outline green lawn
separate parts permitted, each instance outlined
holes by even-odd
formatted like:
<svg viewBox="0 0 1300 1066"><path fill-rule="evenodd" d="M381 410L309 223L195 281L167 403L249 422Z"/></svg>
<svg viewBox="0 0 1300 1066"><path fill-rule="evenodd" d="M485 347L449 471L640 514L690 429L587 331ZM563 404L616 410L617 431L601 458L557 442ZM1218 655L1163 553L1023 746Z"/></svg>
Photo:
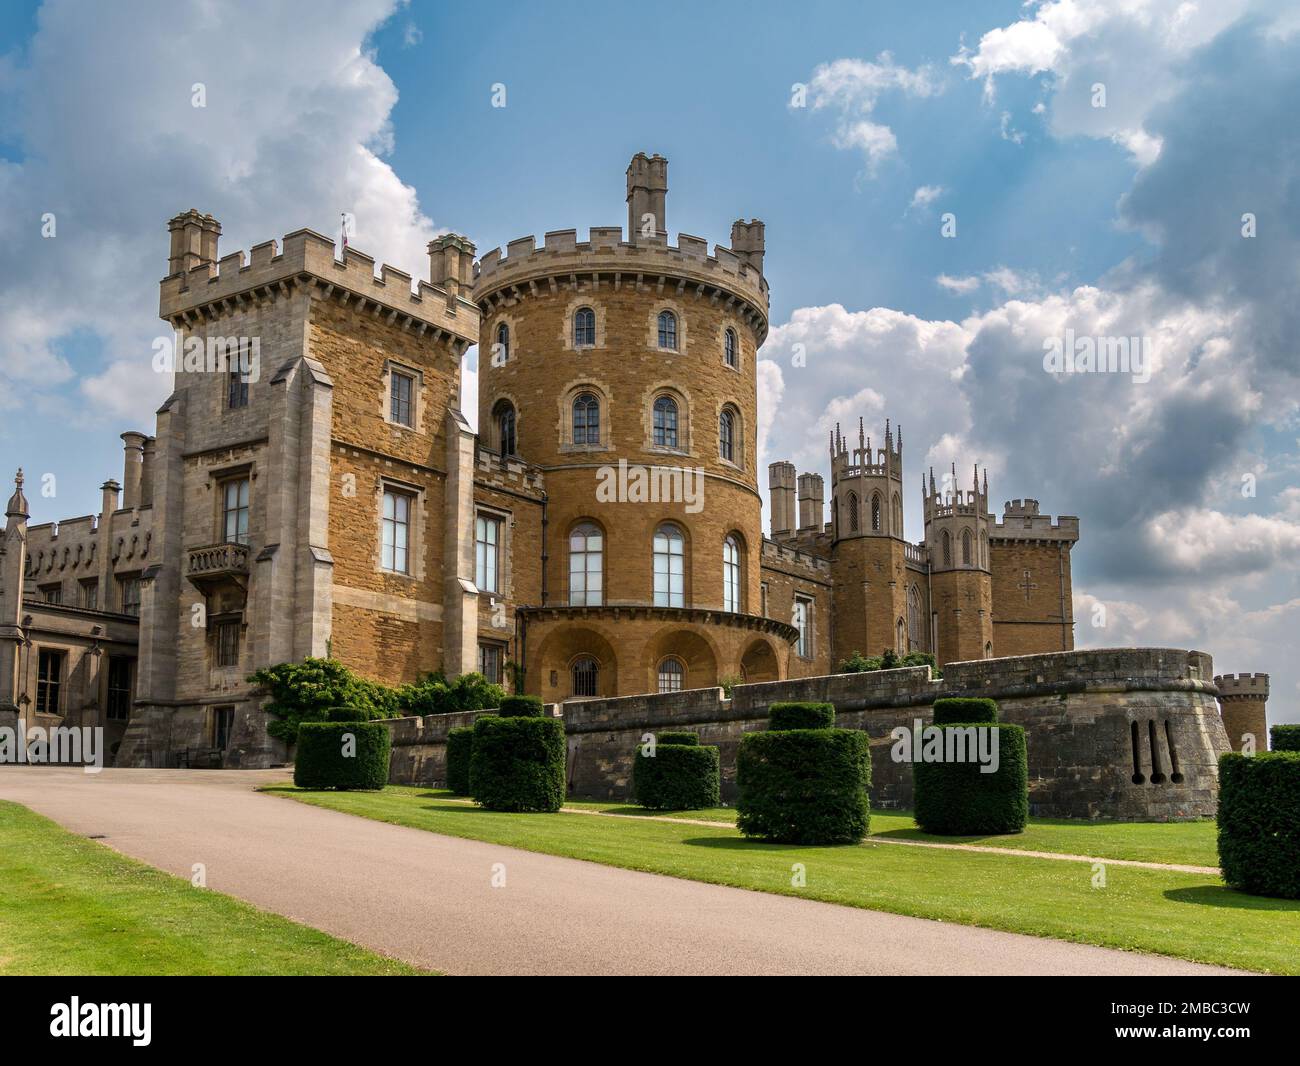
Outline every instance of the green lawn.
<svg viewBox="0 0 1300 1066"><path fill-rule="evenodd" d="M871 836L949 843L964 843L1017 850L1040 851L1120 859L1212 867L1218 867L1215 823L1211 820L1171 823L1092 822L1031 818L1025 833L1007 836L935 836L917 830L910 811L871 810ZM735 823L735 809L723 807L697 811L654 812L626 803L566 800L566 806L628 816L654 815Z"/></svg>
<svg viewBox="0 0 1300 1066"><path fill-rule="evenodd" d="M1145 951L1269 972L1300 974L1300 902L1248 896L1226 888L1217 877L1122 866L1107 867L1105 888L1094 888L1089 863L873 844L842 847L803 847L746 841L731 827L567 814L505 814L485 811L436 790L394 786L377 793L303 792L284 785L267 791L308 803L421 829L638 870L867 908L1099 945ZM1138 845L1125 842L1127 828L1080 826L1080 831L1098 830L1086 850L1124 850ZM806 887L791 887L792 864L805 864ZM1169 855L1189 862L1177 844L1170 844ZM1151 833L1183 826L1145 826ZM902 815L880 816L885 826ZM1051 823L1041 826L1045 834L1058 827ZM1073 843L1061 850L1085 850Z"/></svg>
<svg viewBox="0 0 1300 1066"><path fill-rule="evenodd" d="M16 803L0 801L0 975L403 975L423 972L228 897L205 889L125 857L100 844L67 831Z"/></svg>

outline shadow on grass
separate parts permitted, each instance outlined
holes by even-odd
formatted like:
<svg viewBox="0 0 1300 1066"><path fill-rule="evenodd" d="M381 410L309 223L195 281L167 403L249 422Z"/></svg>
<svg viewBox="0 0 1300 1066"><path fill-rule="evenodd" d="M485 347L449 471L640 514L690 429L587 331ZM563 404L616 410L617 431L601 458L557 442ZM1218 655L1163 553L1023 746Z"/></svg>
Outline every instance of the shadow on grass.
<svg viewBox="0 0 1300 1066"><path fill-rule="evenodd" d="M756 838L719 836L715 837L694 837L681 840L680 843L691 846L729 850L776 851L799 851L814 848L821 850L831 848L856 849L860 847L858 843L840 844L803 844L783 843Z"/></svg>
<svg viewBox="0 0 1300 1066"><path fill-rule="evenodd" d="M1188 903L1204 906L1257 911L1294 912L1300 911L1300 900L1295 900L1254 895L1222 885L1207 885L1167 890L1163 896L1173 902Z"/></svg>

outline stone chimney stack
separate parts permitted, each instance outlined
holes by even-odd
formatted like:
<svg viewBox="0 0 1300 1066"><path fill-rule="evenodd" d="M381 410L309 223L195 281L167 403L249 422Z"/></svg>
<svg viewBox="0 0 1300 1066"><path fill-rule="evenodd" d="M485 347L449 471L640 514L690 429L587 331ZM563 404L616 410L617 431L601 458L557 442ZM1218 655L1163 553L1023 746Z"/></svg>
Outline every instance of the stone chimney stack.
<svg viewBox="0 0 1300 1066"><path fill-rule="evenodd" d="M773 539L795 533L796 503L796 469L793 463L785 461L769 464L770 512L770 528Z"/></svg>
<svg viewBox="0 0 1300 1066"><path fill-rule="evenodd" d="M1219 691L1219 700L1224 727L1234 751L1242 752L1246 737L1253 737L1254 751L1262 752L1268 749L1268 732L1266 706L1269 693L1269 674L1243 674L1218 675L1213 680Z"/></svg>
<svg viewBox="0 0 1300 1066"><path fill-rule="evenodd" d="M798 491L799 525L800 530L810 529L821 531L824 525L824 483L820 474L811 473L798 476Z"/></svg>
<svg viewBox="0 0 1300 1066"><path fill-rule="evenodd" d="M666 243L668 234L666 224L667 160L658 154L649 157L639 152L631 161L627 170L628 243Z"/></svg>
<svg viewBox="0 0 1300 1066"><path fill-rule="evenodd" d="M463 292L467 295L473 283L473 269L475 245L462 235L449 233L434 239L427 246L430 262L429 283L446 291L449 307L454 306L458 295Z"/></svg>
<svg viewBox="0 0 1300 1066"><path fill-rule="evenodd" d="M140 506L152 506L153 500L153 487L154 465L156 454L156 437L148 436L143 445L140 496Z"/></svg>
<svg viewBox="0 0 1300 1066"><path fill-rule="evenodd" d="M112 513L118 509L120 486L117 481L110 479L101 486L102 497L101 508L101 522L108 522Z"/></svg>
<svg viewBox="0 0 1300 1066"><path fill-rule="evenodd" d="M218 243L222 227L212 215L201 215L195 208L171 218L168 225L170 235L169 276L188 273L190 269L203 264L216 264L218 257Z"/></svg>
<svg viewBox="0 0 1300 1066"><path fill-rule="evenodd" d="M123 490L122 507L128 509L138 507L140 503L141 486L143 471L143 457L146 435L135 431L130 431L120 434L124 444Z"/></svg>
<svg viewBox="0 0 1300 1066"><path fill-rule="evenodd" d="M765 247L765 230L764 223L757 219L747 222L742 219L733 223L731 233L731 250L761 274L763 270L763 263Z"/></svg>

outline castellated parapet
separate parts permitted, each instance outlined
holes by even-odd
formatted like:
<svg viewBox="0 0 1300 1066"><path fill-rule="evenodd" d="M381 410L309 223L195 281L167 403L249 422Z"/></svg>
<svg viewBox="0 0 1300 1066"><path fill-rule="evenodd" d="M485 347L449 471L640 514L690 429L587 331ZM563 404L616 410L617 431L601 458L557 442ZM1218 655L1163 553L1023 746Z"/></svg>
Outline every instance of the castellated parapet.
<svg viewBox="0 0 1300 1066"><path fill-rule="evenodd" d="M1224 727L1234 751L1241 751L1249 745L1254 751L1266 750L1268 739L1267 714L1267 701L1269 694L1269 675L1264 673L1241 673L1215 676L1214 683L1217 688Z"/></svg>
<svg viewBox="0 0 1300 1066"><path fill-rule="evenodd" d="M467 347L478 340L478 310L468 293L472 278L473 243L452 233L436 239L429 246L432 282L420 281L412 290L413 275L383 263L376 277L374 258L348 246L337 259L334 240L306 228L285 235L278 249L275 239L255 245L247 255L243 250L218 256L219 223L192 210L170 220L172 251L168 264L172 272L161 283L159 316L176 326L286 294L301 286L340 301L345 307L362 310L426 335L431 329Z"/></svg>
<svg viewBox="0 0 1300 1066"><path fill-rule="evenodd" d="M1004 515L993 521L989 528L990 538L1000 541L1058 541L1073 544L1079 540L1079 520L1077 516L1062 515L1056 518L1039 514L1039 501L1032 499L1017 499L1004 502Z"/></svg>

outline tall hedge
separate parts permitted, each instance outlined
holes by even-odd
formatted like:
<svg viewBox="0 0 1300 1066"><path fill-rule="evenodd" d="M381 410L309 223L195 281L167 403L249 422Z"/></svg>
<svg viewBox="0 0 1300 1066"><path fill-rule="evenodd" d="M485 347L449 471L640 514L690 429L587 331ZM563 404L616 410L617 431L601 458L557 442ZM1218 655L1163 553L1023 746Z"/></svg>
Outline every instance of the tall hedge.
<svg viewBox="0 0 1300 1066"><path fill-rule="evenodd" d="M749 733L742 738L737 759L738 827L744 835L786 843L809 844L858 843L869 829L870 748L866 732L832 728L834 709L827 717L824 704L804 704L798 711L786 704L778 714L774 704L768 731ZM776 726L791 722L824 722L824 727L783 729Z"/></svg>
<svg viewBox="0 0 1300 1066"><path fill-rule="evenodd" d="M445 751L447 789L458 795L468 795L470 791L470 764L472 752L474 731L472 726L453 728L447 732Z"/></svg>
<svg viewBox="0 0 1300 1066"><path fill-rule="evenodd" d="M935 701L933 707L933 725L984 723L994 723L998 721L999 711L996 701L988 698L942 698Z"/></svg>
<svg viewBox="0 0 1300 1066"><path fill-rule="evenodd" d="M1300 752L1276 751L1247 756L1235 752L1222 755L1219 762L1218 845L1220 865L1226 884L1255 895L1300 899Z"/></svg>
<svg viewBox="0 0 1300 1066"><path fill-rule="evenodd" d="M968 755L966 762L914 762L914 819L924 832L946 835L979 835L1017 833L1024 830L1028 815L1027 750L1025 731L1020 726L1007 724L989 725L986 720L966 723L950 723L940 726L945 732L945 753L948 749L948 731L959 729L995 729L998 737L999 766L995 773L982 773L980 763ZM975 734L967 734L970 744L976 741Z"/></svg>
<svg viewBox="0 0 1300 1066"><path fill-rule="evenodd" d="M698 733L665 731L657 734L653 755L646 754L644 745L638 745L633 758L633 791L636 802L646 808L664 810L691 810L717 806L720 801L720 767L719 748L712 746L700 746Z"/></svg>
<svg viewBox="0 0 1300 1066"><path fill-rule="evenodd" d="M542 717L545 713L545 706L539 697L531 695L515 695L503 698L500 702L498 712L499 716L504 718L525 717Z"/></svg>
<svg viewBox="0 0 1300 1066"><path fill-rule="evenodd" d="M804 729L824 729L833 727L835 711L833 704L812 702L774 702L769 709L769 731L782 731Z"/></svg>
<svg viewBox="0 0 1300 1066"><path fill-rule="evenodd" d="M1270 733L1272 751L1300 751L1300 724L1279 724L1271 726Z"/></svg>
<svg viewBox="0 0 1300 1066"><path fill-rule="evenodd" d="M374 790L382 789L388 782L391 736L388 728L380 722L331 722L303 722L299 724L294 774L294 785L307 789Z"/></svg>
<svg viewBox="0 0 1300 1066"><path fill-rule="evenodd" d="M474 723L470 767L470 793L476 802L489 809L505 811L558 811L565 795L565 738L563 721L557 718L525 716L510 717L482 716Z"/></svg>

